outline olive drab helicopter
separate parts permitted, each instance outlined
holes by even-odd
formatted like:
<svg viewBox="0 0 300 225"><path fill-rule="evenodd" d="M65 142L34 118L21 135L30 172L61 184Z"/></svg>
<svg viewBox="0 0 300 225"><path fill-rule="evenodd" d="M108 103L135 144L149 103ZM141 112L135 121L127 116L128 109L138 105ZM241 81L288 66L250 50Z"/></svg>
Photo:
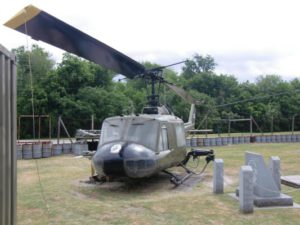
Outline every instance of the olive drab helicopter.
<svg viewBox="0 0 300 225"><path fill-rule="evenodd" d="M119 73L130 79L143 79L150 87L151 93L148 97L148 104L143 110L141 114L122 116L118 116L105 119L102 126L99 144L96 152L92 157L92 164L97 178L110 177L119 177L140 178L149 177L163 171L171 176L171 181L176 185L180 184L194 173L185 166L191 157L196 158L202 156L206 156L206 166L214 157L213 150L193 150L187 153L185 137L187 131L194 128L195 120L195 109L194 100L182 89L166 81L163 77L163 69L169 66L165 66L152 69L147 69L141 64L120 52L103 43L30 4L22 10L5 24L7 26L20 32L30 36L36 40L40 40L81 57ZM191 108L188 122L184 123L181 119L172 114L166 106L160 104L159 99L159 93L156 89L161 84L165 84L183 98L191 103ZM176 166L182 166L187 171L186 175L179 177L168 171L167 169ZM169 67L178 64L177 62Z"/></svg>

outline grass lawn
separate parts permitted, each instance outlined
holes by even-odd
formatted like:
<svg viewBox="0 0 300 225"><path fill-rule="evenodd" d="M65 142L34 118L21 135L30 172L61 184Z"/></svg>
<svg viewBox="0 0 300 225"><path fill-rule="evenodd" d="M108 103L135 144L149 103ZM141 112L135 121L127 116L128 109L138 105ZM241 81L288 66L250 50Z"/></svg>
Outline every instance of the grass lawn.
<svg viewBox="0 0 300 225"><path fill-rule="evenodd" d="M269 156L279 156L281 160L281 175L300 175L300 144L277 143L279 144L256 144L215 147L216 157L224 159L225 187L225 195L212 195L212 165L209 165L205 173L204 180L190 191L174 190L167 176L159 176L137 182L117 182L100 185L92 185L81 182L87 179L90 174L90 162L86 159L79 159L72 156L65 156L36 160L24 160L18 161L18 225L36 225L51 224L55 225L74 224L94 225L99 224L203 224L256 224L268 224L272 225L283 224L300 224L300 209L279 209L255 210L254 214L244 215L239 212L239 203L227 195L237 188L239 170L244 161L244 152L249 150L263 154L267 162ZM283 192L292 196L295 202L300 203L300 190L282 186Z"/></svg>

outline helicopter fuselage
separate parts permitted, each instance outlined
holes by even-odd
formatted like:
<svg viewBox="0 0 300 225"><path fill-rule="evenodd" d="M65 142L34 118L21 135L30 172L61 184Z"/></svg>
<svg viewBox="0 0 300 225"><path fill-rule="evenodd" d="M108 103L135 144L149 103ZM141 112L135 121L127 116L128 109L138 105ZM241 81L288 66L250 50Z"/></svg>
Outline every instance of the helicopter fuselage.
<svg viewBox="0 0 300 225"><path fill-rule="evenodd" d="M97 174L101 176L112 176L136 178L148 177L170 167L177 166L185 159L186 155L185 129L183 121L178 117L171 115L154 115L143 114L136 116L122 116L107 118L103 123L101 131L101 135L99 144L97 151L93 157L93 166Z"/></svg>

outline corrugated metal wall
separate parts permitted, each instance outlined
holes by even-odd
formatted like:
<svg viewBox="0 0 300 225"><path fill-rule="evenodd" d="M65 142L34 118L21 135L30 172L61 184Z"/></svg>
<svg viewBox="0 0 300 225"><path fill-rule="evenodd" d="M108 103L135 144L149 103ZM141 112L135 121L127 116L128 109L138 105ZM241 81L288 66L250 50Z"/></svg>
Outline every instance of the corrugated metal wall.
<svg viewBox="0 0 300 225"><path fill-rule="evenodd" d="M1 45L0 46L0 225L16 225L16 73L15 56Z"/></svg>

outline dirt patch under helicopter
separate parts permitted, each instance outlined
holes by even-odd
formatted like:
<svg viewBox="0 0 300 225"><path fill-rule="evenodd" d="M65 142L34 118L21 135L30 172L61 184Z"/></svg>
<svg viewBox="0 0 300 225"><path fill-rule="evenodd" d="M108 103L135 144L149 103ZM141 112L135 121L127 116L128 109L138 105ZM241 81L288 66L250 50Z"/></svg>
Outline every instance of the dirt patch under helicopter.
<svg viewBox="0 0 300 225"><path fill-rule="evenodd" d="M164 173L160 173L149 178L139 179L135 180L127 178L120 178L110 181L102 183L100 182L90 182L86 179L82 179L76 182L80 187L95 187L99 188L103 190L108 190L112 192L124 192L128 193L132 192L139 193L148 192L150 189L152 192L159 191L181 191L185 192L192 191L194 187L195 187L200 183L204 181L207 186L211 186L211 177L204 174L198 175L192 175L189 179L185 180L183 184L176 186L170 182L170 176ZM177 173L175 174L183 177L183 174Z"/></svg>

